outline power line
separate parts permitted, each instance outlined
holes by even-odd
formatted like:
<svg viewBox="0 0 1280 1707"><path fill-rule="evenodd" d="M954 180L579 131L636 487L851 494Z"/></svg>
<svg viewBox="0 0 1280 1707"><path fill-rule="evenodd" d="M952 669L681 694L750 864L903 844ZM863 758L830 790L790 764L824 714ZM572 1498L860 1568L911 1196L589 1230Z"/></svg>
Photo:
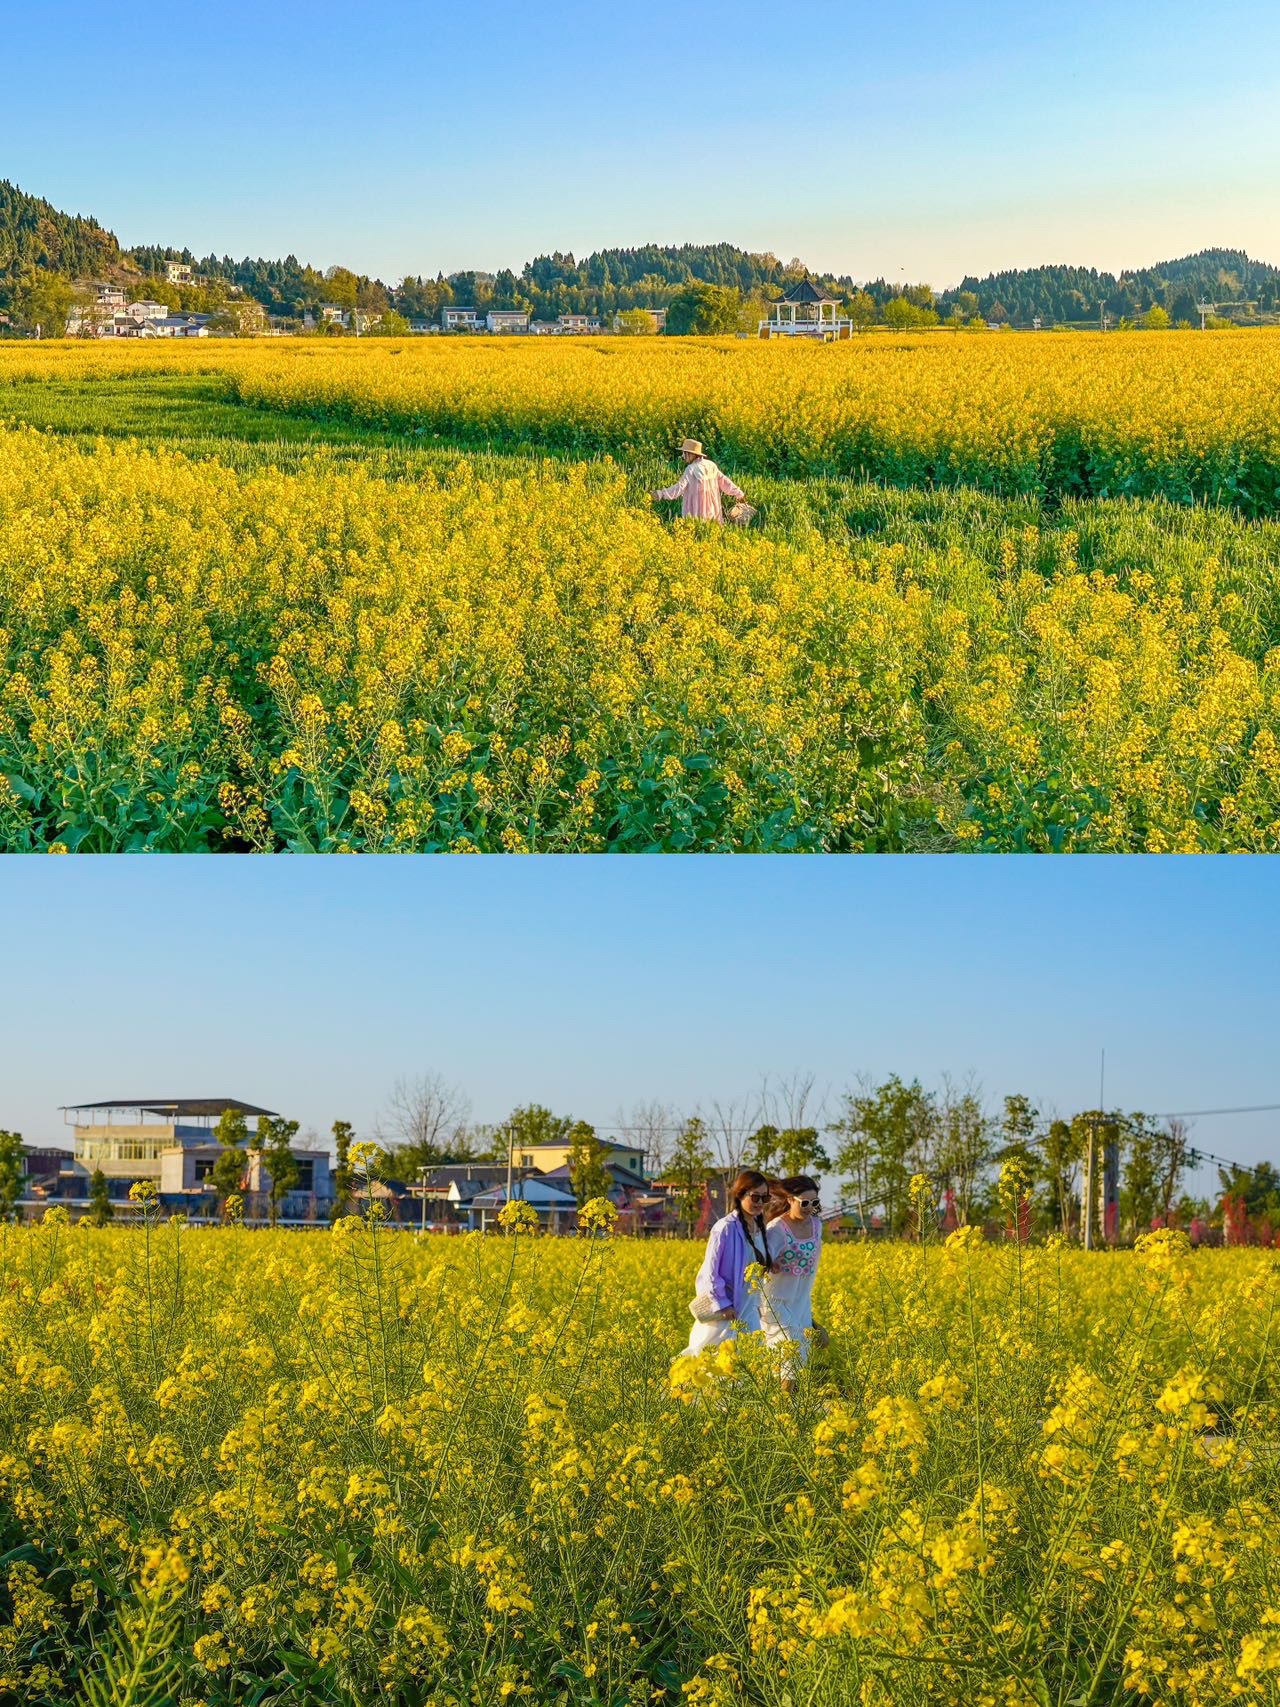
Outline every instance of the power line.
<svg viewBox="0 0 1280 1707"><path fill-rule="evenodd" d="M1257 1105L1229 1108L1174 1111L1154 1114L1150 1118L1161 1119L1187 1118L1262 1113L1267 1112L1280 1112L1280 1103L1271 1105Z"/></svg>

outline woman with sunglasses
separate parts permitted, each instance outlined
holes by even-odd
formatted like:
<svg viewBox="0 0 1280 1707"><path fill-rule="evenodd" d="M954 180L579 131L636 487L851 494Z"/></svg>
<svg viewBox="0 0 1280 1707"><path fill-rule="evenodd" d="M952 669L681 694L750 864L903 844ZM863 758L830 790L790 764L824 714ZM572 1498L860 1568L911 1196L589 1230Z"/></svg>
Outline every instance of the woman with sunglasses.
<svg viewBox="0 0 1280 1707"><path fill-rule="evenodd" d="M736 1336L740 1331L754 1331L760 1328L760 1292L747 1284L747 1269L757 1263L767 1273L770 1261L765 1211L771 1197L769 1183L763 1173L750 1169L740 1172L729 1191L729 1211L712 1226L696 1283L696 1295L689 1308L695 1319L686 1354L693 1355Z"/></svg>
<svg viewBox="0 0 1280 1707"><path fill-rule="evenodd" d="M791 1387L798 1369L808 1361L811 1335L821 1345L826 1344L826 1332L813 1322L811 1300L820 1252L822 1229L819 1188L809 1176L795 1176L773 1183L772 1217L768 1227L770 1263L763 1283L761 1317L767 1344L781 1350L783 1386Z"/></svg>

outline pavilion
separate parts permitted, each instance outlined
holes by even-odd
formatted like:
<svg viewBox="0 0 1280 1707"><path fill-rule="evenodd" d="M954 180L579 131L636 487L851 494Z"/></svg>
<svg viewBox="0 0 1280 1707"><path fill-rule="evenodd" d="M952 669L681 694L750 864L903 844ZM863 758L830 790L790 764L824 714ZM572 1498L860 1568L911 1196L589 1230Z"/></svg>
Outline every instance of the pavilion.
<svg viewBox="0 0 1280 1707"><path fill-rule="evenodd" d="M815 338L827 341L850 338L852 331L852 321L840 314L841 299L806 278L794 283L783 297L772 305L769 317L759 323L759 334L763 339L781 336Z"/></svg>

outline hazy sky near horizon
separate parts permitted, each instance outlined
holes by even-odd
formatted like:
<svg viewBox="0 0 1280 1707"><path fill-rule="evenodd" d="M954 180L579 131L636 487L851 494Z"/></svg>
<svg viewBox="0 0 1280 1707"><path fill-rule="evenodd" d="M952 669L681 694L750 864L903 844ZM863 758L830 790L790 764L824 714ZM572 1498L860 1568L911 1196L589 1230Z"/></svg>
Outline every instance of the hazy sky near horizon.
<svg viewBox="0 0 1280 1707"><path fill-rule="evenodd" d="M0 1122L39 1144L65 1141L58 1105L111 1098L229 1095L279 1110L324 1135L339 1116L368 1134L396 1076L436 1071L468 1092L476 1121L495 1121L530 1099L607 1127L639 1101L656 1097L681 1111L755 1093L762 1072L811 1071L833 1098L857 1077L976 1075L993 1107L1006 1091L1023 1091L1048 1113L1096 1105L1100 1051L1106 1049L1106 1104L1156 1113L1280 1103L1275 1033L1280 977L1280 901L1274 859L1161 857L477 858L13 858L4 861L0 926L7 953L0 993ZM1280 1161L1280 1115L1197 1119L1196 1142L1231 1159Z"/></svg>
<svg viewBox="0 0 1280 1707"><path fill-rule="evenodd" d="M208 17L116 29L95 6L52 1L4 11L0 173L69 212L93 213L127 244L151 242L207 252L339 262L382 276L520 265L538 253L649 243L729 241L836 272L951 285L967 273L1066 260L1117 272L1212 246L1240 247L1280 263L1275 186L1280 177L1280 10L1269 0L1227 0L1212 9L1176 0L1153 11L1086 0L994 0L967 10L929 0L902 11L863 0L811 0L792 6L721 0L656 10L490 0L471 8L379 0L354 8L327 0L226 0Z"/></svg>

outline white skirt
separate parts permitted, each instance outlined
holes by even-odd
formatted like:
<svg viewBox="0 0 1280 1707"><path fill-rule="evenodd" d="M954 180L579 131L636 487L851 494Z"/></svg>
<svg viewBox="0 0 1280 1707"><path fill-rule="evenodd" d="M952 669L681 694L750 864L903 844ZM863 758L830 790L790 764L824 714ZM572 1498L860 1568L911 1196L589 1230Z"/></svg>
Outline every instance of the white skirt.
<svg viewBox="0 0 1280 1707"><path fill-rule="evenodd" d="M784 1360L792 1366L807 1364L811 1345L808 1334L812 1326L811 1314L806 1310L792 1315L780 1303L771 1303L766 1299L762 1312L762 1318L766 1344L772 1349L784 1346L791 1347Z"/></svg>
<svg viewBox="0 0 1280 1707"><path fill-rule="evenodd" d="M723 1319L706 1322L694 1321L685 1355L695 1356L737 1337L739 1333L756 1331L760 1326L760 1300L758 1294L751 1293L744 1302L741 1319Z"/></svg>

